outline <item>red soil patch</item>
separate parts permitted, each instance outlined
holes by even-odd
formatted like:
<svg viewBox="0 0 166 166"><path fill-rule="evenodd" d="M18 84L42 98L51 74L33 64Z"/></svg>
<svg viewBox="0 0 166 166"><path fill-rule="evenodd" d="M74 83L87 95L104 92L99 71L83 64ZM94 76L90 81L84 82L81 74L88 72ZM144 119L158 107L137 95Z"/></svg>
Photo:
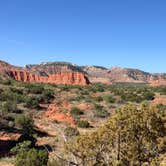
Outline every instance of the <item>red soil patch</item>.
<svg viewBox="0 0 166 166"><path fill-rule="evenodd" d="M78 108L82 110L88 110L90 107L90 105L86 103L82 103L78 105Z"/></svg>
<svg viewBox="0 0 166 166"><path fill-rule="evenodd" d="M159 96L161 97L156 97L153 101L153 103L157 104L161 104L166 105L166 97L164 96Z"/></svg>
<svg viewBox="0 0 166 166"><path fill-rule="evenodd" d="M54 104L50 104L45 114L45 116L53 120L56 120L60 122L66 122L70 125L75 125L74 121L72 117L70 115L66 114L60 112L59 108L55 102Z"/></svg>
<svg viewBox="0 0 166 166"><path fill-rule="evenodd" d="M166 84L166 80L154 80L156 81L151 81L150 84L152 86L165 86Z"/></svg>
<svg viewBox="0 0 166 166"><path fill-rule="evenodd" d="M61 105L62 107L70 109L71 108L71 104L67 101L63 101Z"/></svg>

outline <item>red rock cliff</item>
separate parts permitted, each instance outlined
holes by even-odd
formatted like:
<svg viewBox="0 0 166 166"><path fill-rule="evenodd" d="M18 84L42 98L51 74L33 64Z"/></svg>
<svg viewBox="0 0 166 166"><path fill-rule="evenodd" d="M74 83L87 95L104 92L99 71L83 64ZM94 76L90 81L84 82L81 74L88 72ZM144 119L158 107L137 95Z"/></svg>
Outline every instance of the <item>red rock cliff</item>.
<svg viewBox="0 0 166 166"><path fill-rule="evenodd" d="M29 82L47 83L58 84L64 84L81 85L86 85L90 83L88 79L83 73L75 72L70 72L58 73L46 76L42 76L30 73L26 71L22 70L9 70L11 71L6 71L6 74L10 77L18 81Z"/></svg>

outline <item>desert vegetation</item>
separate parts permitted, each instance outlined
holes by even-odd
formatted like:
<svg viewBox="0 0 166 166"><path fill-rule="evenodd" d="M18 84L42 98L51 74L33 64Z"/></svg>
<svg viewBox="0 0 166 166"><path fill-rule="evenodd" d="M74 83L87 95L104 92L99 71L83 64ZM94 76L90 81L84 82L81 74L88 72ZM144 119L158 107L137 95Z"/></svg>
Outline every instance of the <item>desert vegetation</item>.
<svg viewBox="0 0 166 166"><path fill-rule="evenodd" d="M162 165L165 160L166 148L166 119L165 112L166 106L158 103L155 105L154 100L156 96L165 96L165 86L154 87L144 84L131 84L121 83L109 85L99 84L95 84L86 86L72 85L60 85L27 83L19 82L12 80L0 79L0 86L0 145L3 150L1 154L1 159L8 157L12 159L11 164L18 166L23 164L27 166L36 166L40 165L59 166L73 165L80 166L111 166L130 165L134 166L155 165ZM4 148L6 141L14 141L9 148Z"/></svg>

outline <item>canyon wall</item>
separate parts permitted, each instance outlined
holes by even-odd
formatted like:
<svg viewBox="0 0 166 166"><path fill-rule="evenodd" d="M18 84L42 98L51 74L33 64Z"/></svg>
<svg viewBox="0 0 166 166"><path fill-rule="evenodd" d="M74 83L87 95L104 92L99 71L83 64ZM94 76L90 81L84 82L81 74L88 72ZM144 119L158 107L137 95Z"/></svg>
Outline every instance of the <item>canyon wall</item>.
<svg viewBox="0 0 166 166"><path fill-rule="evenodd" d="M75 72L68 72L52 74L47 76L42 76L35 74L33 74L23 70L10 70L5 73L10 77L18 81L27 82L47 83L56 84L63 84L80 85L86 85L90 83L88 79L83 73Z"/></svg>

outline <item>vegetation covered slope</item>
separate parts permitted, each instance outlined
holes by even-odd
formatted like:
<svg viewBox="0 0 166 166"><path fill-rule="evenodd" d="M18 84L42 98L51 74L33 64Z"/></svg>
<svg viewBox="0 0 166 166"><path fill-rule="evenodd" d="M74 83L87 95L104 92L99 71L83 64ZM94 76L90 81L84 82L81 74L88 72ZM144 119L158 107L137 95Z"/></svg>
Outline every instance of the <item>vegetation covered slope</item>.
<svg viewBox="0 0 166 166"><path fill-rule="evenodd" d="M166 90L165 86L159 87L151 87L144 84L115 84L111 85L97 84L85 86L71 85L63 85L41 84L28 83L18 82L14 80L2 79L0 81L0 150L1 158L9 156L16 165L20 165L30 163L33 165L56 165L82 165L86 166L97 165L154 165L159 165L164 162L165 154L165 112L166 106L158 103L154 106L155 98L161 97L165 98ZM127 105L132 102L132 104Z"/></svg>

